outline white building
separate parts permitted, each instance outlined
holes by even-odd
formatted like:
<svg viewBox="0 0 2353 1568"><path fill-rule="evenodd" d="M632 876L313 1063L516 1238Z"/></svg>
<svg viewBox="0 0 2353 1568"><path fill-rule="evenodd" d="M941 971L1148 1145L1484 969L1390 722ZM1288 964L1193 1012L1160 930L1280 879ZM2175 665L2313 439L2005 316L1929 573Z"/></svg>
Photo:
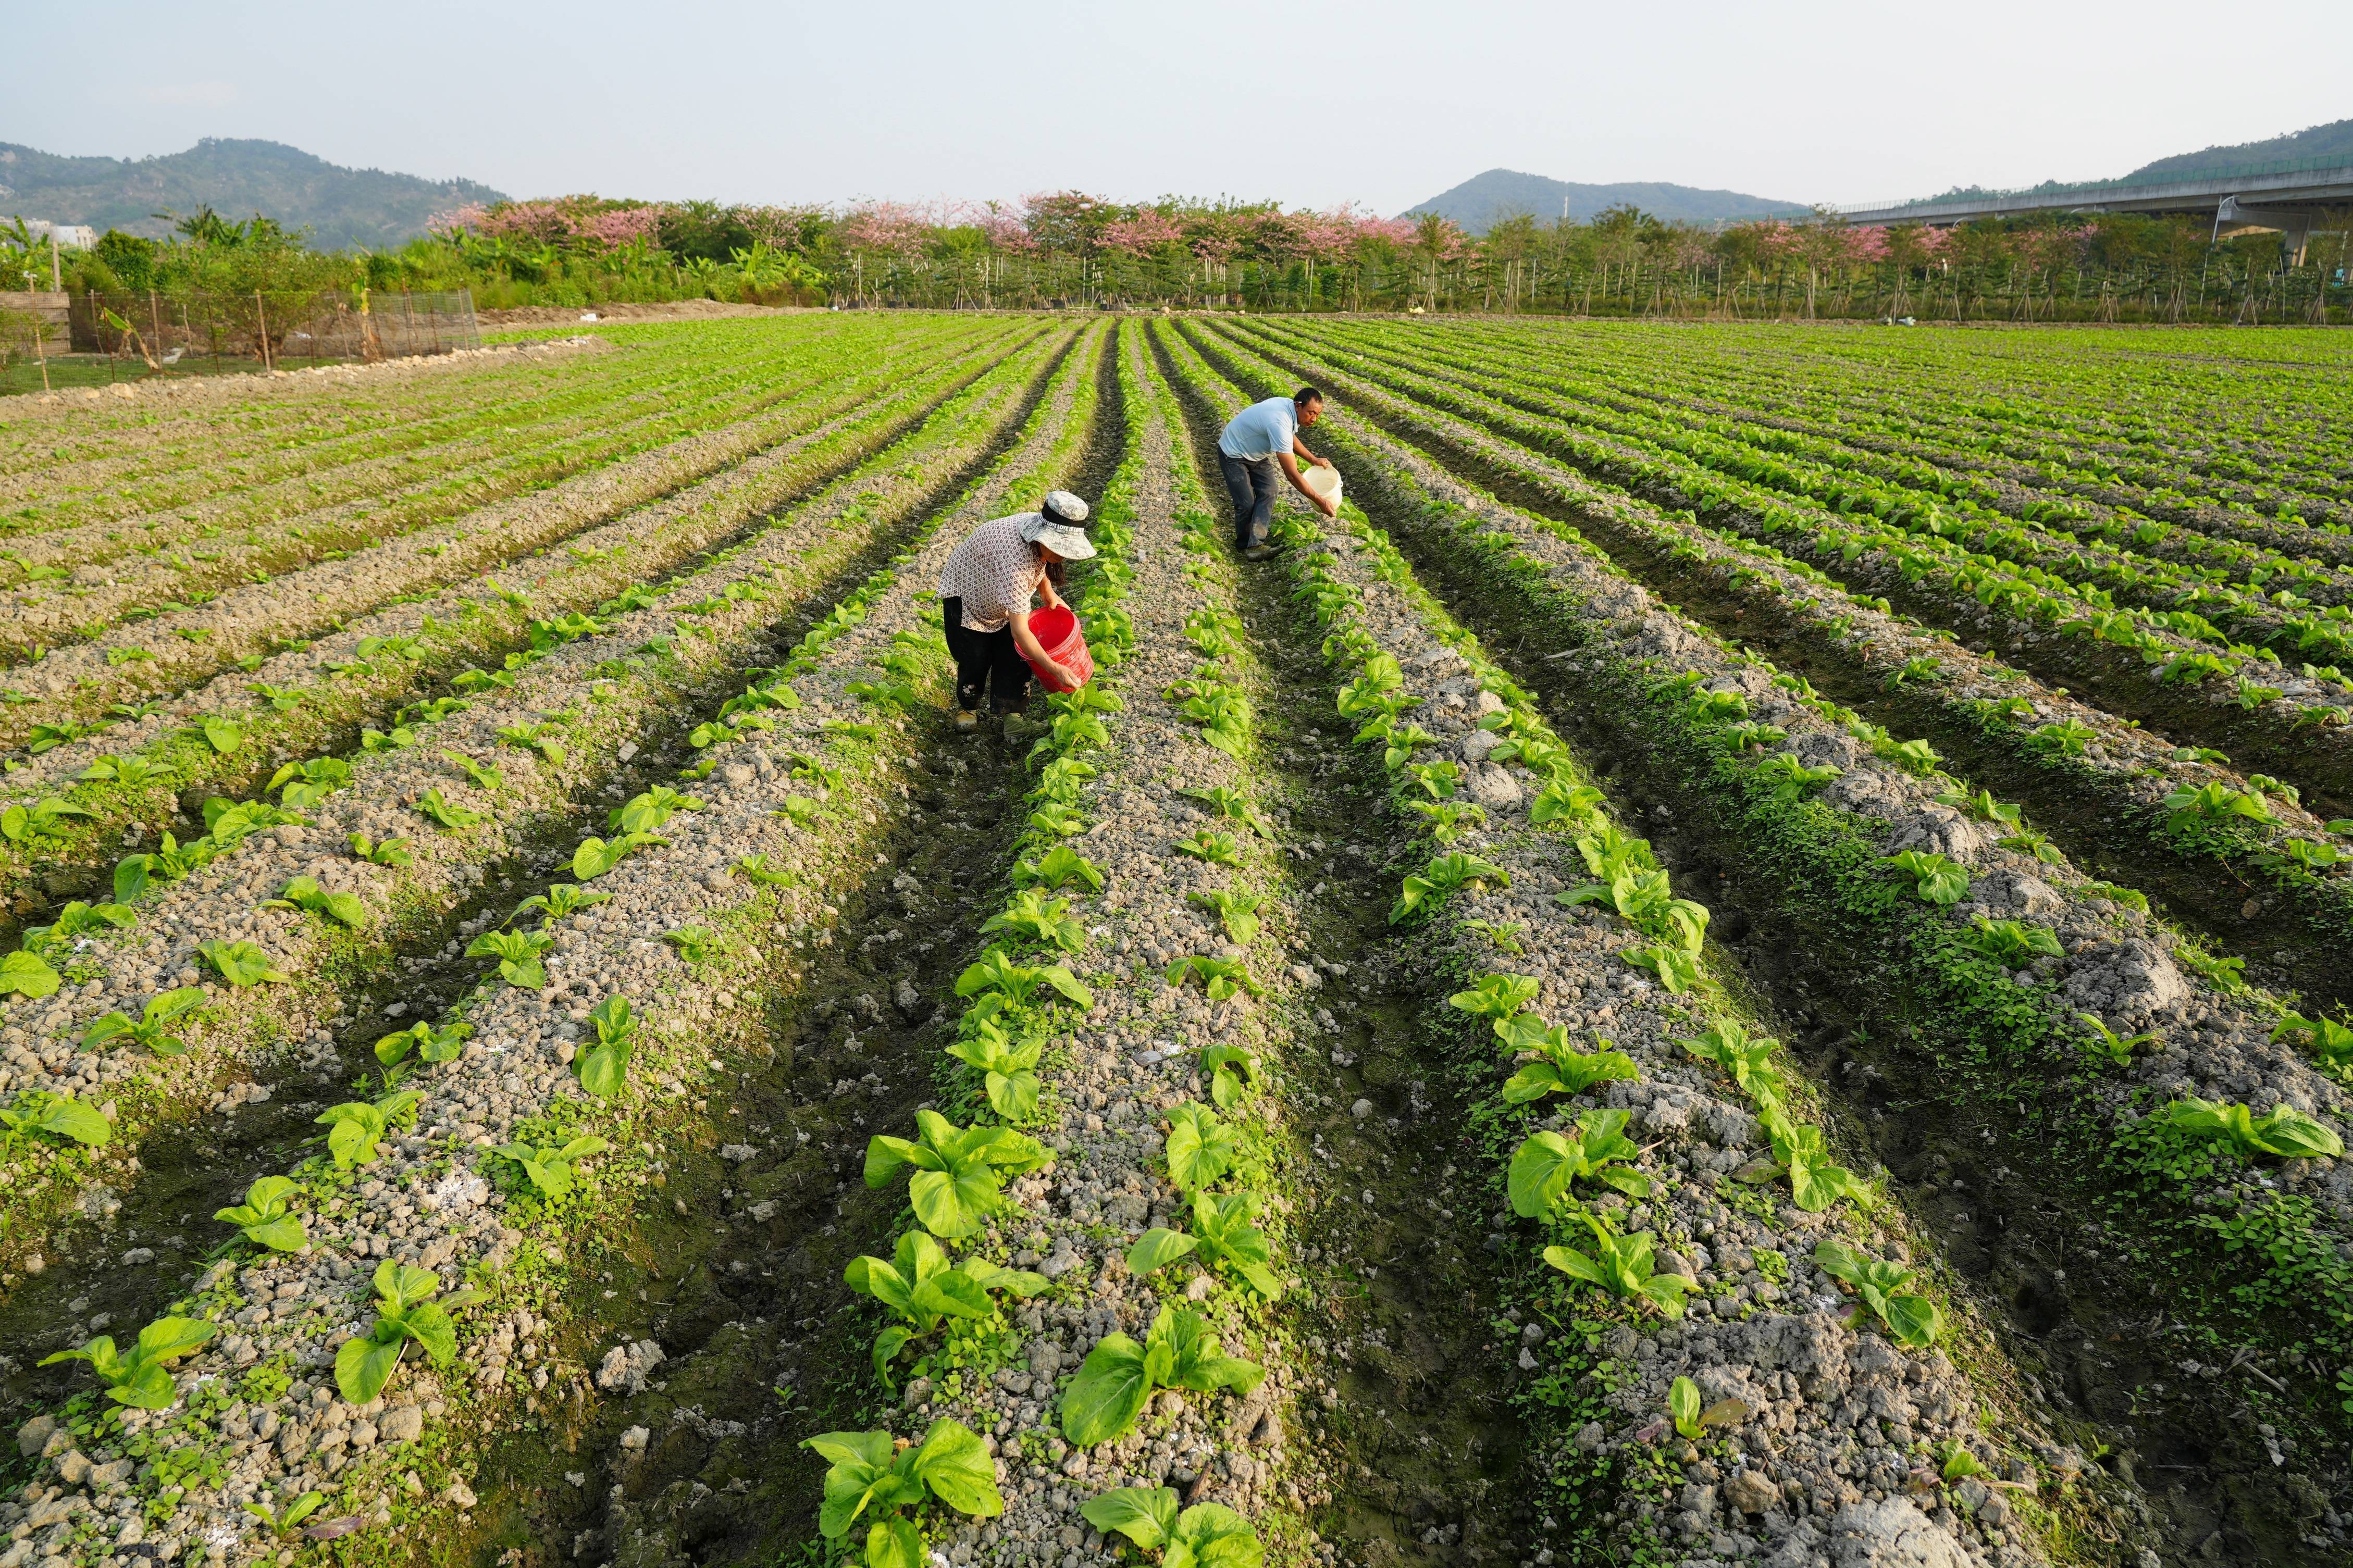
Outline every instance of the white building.
<svg viewBox="0 0 2353 1568"><path fill-rule="evenodd" d="M85 249L91 248L97 243L98 234L92 226L60 224L47 220L24 219L25 226L31 236L39 240L53 236L60 247Z"/></svg>

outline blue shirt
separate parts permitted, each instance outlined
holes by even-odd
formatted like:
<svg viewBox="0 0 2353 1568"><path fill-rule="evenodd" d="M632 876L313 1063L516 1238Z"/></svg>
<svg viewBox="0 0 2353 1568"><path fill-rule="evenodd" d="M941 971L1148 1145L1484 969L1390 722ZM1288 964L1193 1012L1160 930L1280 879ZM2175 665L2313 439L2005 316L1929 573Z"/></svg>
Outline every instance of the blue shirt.
<svg viewBox="0 0 2353 1568"><path fill-rule="evenodd" d="M1297 408L1289 396L1274 396L1250 405L1228 423L1219 437L1219 449L1223 455L1248 461L1262 459L1292 451L1298 427Z"/></svg>

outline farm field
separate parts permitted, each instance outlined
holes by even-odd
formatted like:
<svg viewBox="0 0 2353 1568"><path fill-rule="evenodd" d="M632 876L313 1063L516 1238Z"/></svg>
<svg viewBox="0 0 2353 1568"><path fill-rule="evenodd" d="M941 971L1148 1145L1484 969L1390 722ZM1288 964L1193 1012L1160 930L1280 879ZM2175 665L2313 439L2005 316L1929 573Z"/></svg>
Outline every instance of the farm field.
<svg viewBox="0 0 2353 1568"><path fill-rule="evenodd" d="M1900 331L1420 319L860 312L558 331L438 362L0 405L0 1398L12 1433L0 1568L179 1563L1733 1564L2337 1563L2353 1544L2353 349L2327 331ZM1029 736L955 731L935 582L968 529L1059 487L1088 498L1099 556L1071 572L1098 679L1035 705ZM1308 441L1346 481L1335 521L1285 495L1271 562L1237 557L1214 443L1225 418L1307 381L1329 400Z"/></svg>

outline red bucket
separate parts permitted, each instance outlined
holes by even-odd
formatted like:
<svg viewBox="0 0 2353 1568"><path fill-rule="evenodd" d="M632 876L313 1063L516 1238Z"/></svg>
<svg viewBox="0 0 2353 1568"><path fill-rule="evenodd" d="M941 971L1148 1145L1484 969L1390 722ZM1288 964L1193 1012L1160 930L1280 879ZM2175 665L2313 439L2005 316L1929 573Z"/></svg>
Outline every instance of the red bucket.
<svg viewBox="0 0 2353 1568"><path fill-rule="evenodd" d="M1029 619L1029 627L1047 655L1047 664L1032 658L1028 660L1040 681L1050 692L1072 691L1088 683L1094 672L1094 665L1074 614L1066 607L1056 606L1035 612Z"/></svg>

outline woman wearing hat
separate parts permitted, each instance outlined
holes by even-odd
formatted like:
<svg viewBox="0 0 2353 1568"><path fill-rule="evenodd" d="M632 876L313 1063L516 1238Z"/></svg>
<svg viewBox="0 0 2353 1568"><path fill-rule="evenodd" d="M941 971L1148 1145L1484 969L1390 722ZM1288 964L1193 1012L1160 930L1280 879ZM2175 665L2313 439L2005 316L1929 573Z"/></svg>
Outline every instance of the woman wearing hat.
<svg viewBox="0 0 2353 1568"><path fill-rule="evenodd" d="M1029 659L1044 662L1047 655L1029 627L1033 595L1043 594L1045 608L1062 605L1057 589L1065 562L1092 558L1096 552L1082 526L1090 514L1086 502L1069 491L1054 490L1042 499L1041 510L993 519L976 527L948 560L939 583L946 645L956 665L957 729L970 732L979 725L977 709L986 691L994 716L1006 718L1008 739L1016 739L1030 676Z"/></svg>

